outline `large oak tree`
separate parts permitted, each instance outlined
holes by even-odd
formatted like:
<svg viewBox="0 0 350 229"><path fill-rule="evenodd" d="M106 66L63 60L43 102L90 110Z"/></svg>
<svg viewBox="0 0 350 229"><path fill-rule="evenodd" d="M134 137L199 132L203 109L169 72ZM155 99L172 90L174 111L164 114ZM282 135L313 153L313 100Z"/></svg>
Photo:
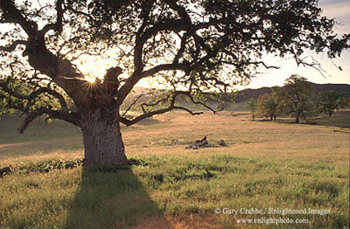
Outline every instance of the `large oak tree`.
<svg viewBox="0 0 350 229"><path fill-rule="evenodd" d="M308 49L317 53L327 52L330 59L340 55L342 50L349 47L349 35L338 36L333 32L334 20L323 17L317 0L117 0L58 0L54 1L0 0L1 48L0 98L4 108L20 110L26 117L19 131L23 132L31 121L42 115L55 119L62 119L81 128L85 149L84 164L117 165L127 163L120 131L120 123L130 126L146 118L180 108L192 114L198 114L177 104L175 99L186 96L190 101L206 106L204 93L225 94L231 86L250 78L258 68L274 68L263 60L265 55L274 54L282 58L293 57L298 64L314 66L315 63L307 63L303 58L304 51ZM157 93L157 99L139 104L141 115L131 118L121 108L137 83L143 78L153 78L167 85L167 89L163 94ZM79 61L86 60L87 56L94 56L116 61L111 67L93 83L86 80L87 76L78 66ZM132 107L138 102L131 102Z"/></svg>

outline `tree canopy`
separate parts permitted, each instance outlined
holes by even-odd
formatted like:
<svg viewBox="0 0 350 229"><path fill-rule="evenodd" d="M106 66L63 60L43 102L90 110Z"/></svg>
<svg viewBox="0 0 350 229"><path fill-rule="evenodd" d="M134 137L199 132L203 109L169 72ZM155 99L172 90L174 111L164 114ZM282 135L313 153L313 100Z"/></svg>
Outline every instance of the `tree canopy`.
<svg viewBox="0 0 350 229"><path fill-rule="evenodd" d="M342 94L339 94L333 90L325 92L320 92L318 95L316 102L316 105L318 109L321 113L325 113L329 115L329 117L331 117L335 110L340 108L344 108L346 107L348 102L344 97Z"/></svg>
<svg viewBox="0 0 350 229"><path fill-rule="evenodd" d="M273 87L271 93L269 94L263 94L259 96L257 101L258 103L258 113L266 117L270 117L271 120L275 120L276 121L277 114L279 114L283 113L284 100L285 98L283 88L275 87Z"/></svg>
<svg viewBox="0 0 350 229"><path fill-rule="evenodd" d="M258 106L257 100L254 98L250 98L247 103L246 102L245 108L249 110L253 121L255 120L255 117Z"/></svg>
<svg viewBox="0 0 350 229"><path fill-rule="evenodd" d="M301 76L297 75L292 75L285 80L285 85L283 91L283 105L288 113L294 116L296 120L294 121L298 124L301 117L307 122L309 122L308 118L314 111L315 106L313 101L315 94L315 90L314 85L305 78Z"/></svg>
<svg viewBox="0 0 350 229"><path fill-rule="evenodd" d="M185 0L89 0L64 0L46 1L42 4L27 0L0 0L1 43L0 52L1 57L0 94L1 103L5 107L22 111L27 116L20 130L24 131L30 122L40 115L46 115L50 118L62 119L82 128L88 128L87 124L103 120L107 126L119 123L131 125L143 119L175 109L181 109L193 114L199 114L176 104L176 98L184 96L194 103L200 104L212 110L205 102L204 92L218 95L227 93L232 86L250 79L259 68L277 68L264 61L264 54L274 54L282 58L291 56L300 65L314 66L316 63L307 63L302 56L305 50L310 49L317 53L326 52L330 58L341 55L341 51L349 47L350 34L338 35L333 32L335 21L322 16L317 0L203 0L199 1ZM140 104L141 114L130 119L119 109L138 82L146 78L156 78L169 89L154 100ZM106 68L106 73L92 83L87 80L87 74L77 65L88 56L114 61L113 67Z"/></svg>

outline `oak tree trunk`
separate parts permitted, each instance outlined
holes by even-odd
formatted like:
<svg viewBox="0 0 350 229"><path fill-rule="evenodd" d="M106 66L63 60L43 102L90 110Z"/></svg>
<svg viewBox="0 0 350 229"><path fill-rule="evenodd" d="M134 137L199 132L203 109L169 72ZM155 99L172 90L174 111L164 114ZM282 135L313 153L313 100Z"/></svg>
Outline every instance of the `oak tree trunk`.
<svg viewBox="0 0 350 229"><path fill-rule="evenodd" d="M124 146L120 129L120 125L118 121L113 121L113 123L110 119L102 117L101 112L92 112L84 116L84 120L82 124L82 130L84 146L85 150L84 165L94 165L111 166L127 164L127 160L124 149Z"/></svg>

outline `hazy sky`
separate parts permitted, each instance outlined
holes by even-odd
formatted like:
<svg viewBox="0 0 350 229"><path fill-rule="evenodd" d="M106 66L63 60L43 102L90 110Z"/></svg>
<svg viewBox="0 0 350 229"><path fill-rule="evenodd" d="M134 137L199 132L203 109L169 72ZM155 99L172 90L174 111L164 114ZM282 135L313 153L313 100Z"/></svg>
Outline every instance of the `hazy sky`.
<svg viewBox="0 0 350 229"><path fill-rule="evenodd" d="M268 61L272 61L276 65L280 66L280 70L264 70L265 74L253 79L249 85L245 87L240 87L240 89L245 88L257 88L265 86L273 86L277 85L279 86L283 85L285 79L289 77L292 74L298 74L308 79L309 81L322 84L329 83L343 83L350 84L350 50L344 52L341 58L334 59L333 62L327 58L327 54L321 55L316 55L310 52L310 54L321 63L323 69L326 70L329 75L323 76L316 70L312 68L298 67L293 60L284 60L267 58ZM335 18L338 23L335 29L338 34L350 33L350 0L320 0L320 5L323 10L324 15L330 18ZM334 65L340 66L343 70L342 72Z"/></svg>
<svg viewBox="0 0 350 229"><path fill-rule="evenodd" d="M309 81L322 84L329 83L343 83L350 84L350 50L342 53L342 57L332 60L328 59L326 54L320 55L316 55L310 52L307 55L312 56L321 63L323 69L327 71L328 75L324 76L315 69L308 67L298 67L294 60L283 60L276 58L266 57L264 60L267 64L279 66L281 68L277 70L268 70L262 69L264 73L252 79L251 83L246 86L237 87L238 89L249 88L257 88L265 86L274 86L276 85L281 86L286 78L293 74L298 74L308 79ZM350 33L350 0L320 0L320 5L323 10L324 15L330 18L335 18L338 23L335 27L335 31L339 34ZM92 58L85 66L89 66L91 70L85 69L89 72L92 71L98 73L98 75L103 75L108 64L105 60L100 63L94 62ZM147 78L138 85L141 86L147 86ZM337 65L342 67L343 71L340 71ZM46 0L40 0L41 4ZM100 70L99 66L104 66Z"/></svg>
<svg viewBox="0 0 350 229"><path fill-rule="evenodd" d="M338 58L330 60L325 53L321 55L317 55L312 52L305 52L311 59L311 56L318 61L326 72L322 74L317 70L315 68L298 66L295 61L291 59L287 60L283 60L279 58L266 57L264 60L270 65L280 66L280 69L269 70L262 69L263 74L261 74L252 79L251 84L244 86L236 86L237 89L254 88L258 88L266 86L282 86L286 78L293 74L298 74L306 78L312 82L322 84L332 83L337 84L350 84L350 50L343 52L341 58ZM334 18L338 22L335 27L335 31L339 34L350 33L350 0L320 0L319 3L323 10L323 14L329 18ZM140 82L140 86L147 86L149 81L146 79ZM342 71L339 70L338 66L342 67Z"/></svg>

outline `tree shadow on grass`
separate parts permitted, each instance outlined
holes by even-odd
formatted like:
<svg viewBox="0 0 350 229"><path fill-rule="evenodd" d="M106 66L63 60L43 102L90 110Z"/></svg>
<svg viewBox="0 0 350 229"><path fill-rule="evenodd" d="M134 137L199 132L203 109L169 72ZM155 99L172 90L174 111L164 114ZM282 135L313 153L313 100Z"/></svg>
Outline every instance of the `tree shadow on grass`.
<svg viewBox="0 0 350 229"><path fill-rule="evenodd" d="M350 110L344 110L340 111L336 111L333 115L332 117L326 116L328 115L323 115L319 117L316 118L315 121L318 125L328 126L332 126L342 128L350 128Z"/></svg>
<svg viewBox="0 0 350 229"><path fill-rule="evenodd" d="M162 218L161 213L156 203L152 201L143 185L134 174L132 170L128 169L109 171L93 168L84 168L82 172L82 181L81 186L77 191L68 213L65 228L131 228L137 224L142 224L142 219L151 216L155 216L163 222L163 228L169 228L166 220Z"/></svg>

